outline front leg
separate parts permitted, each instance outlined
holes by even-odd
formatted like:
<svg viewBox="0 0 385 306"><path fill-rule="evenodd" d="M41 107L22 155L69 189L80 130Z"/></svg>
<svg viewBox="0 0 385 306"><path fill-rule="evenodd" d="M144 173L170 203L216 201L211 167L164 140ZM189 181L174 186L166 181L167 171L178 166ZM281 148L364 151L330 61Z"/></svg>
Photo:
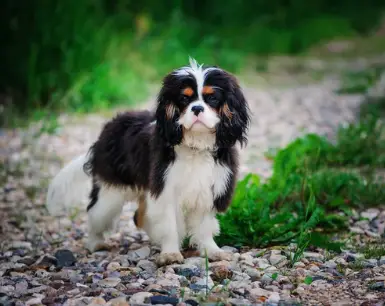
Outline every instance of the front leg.
<svg viewBox="0 0 385 306"><path fill-rule="evenodd" d="M199 250L202 257L206 257L207 256L210 261L219 261L223 260L230 261L232 258L232 253L226 252L219 248L214 240L214 236L219 233L219 226L218 221L216 218L215 213L216 212L212 211L204 214L199 214L192 216L187 219L188 228L191 235L191 239L190 242L198 247Z"/></svg>
<svg viewBox="0 0 385 306"><path fill-rule="evenodd" d="M177 214L176 207L172 198L165 195L161 195L156 199L149 195L147 200L148 206L145 218L144 228L152 242L159 244L161 247L161 252L156 260L159 267L162 266L177 263L183 263L184 259L180 251L180 239L177 228Z"/></svg>

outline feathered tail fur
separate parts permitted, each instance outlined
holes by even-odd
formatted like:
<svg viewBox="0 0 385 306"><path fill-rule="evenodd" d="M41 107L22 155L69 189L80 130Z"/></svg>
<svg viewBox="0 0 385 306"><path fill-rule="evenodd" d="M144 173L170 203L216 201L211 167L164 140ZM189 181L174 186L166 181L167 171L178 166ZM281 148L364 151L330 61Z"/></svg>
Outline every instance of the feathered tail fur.
<svg viewBox="0 0 385 306"><path fill-rule="evenodd" d="M84 154L77 157L71 161L63 168L60 171L52 180L48 188L46 200L46 206L50 214L56 216L66 211L69 211L72 207L84 206L85 199L87 198L91 189L92 178L85 173L83 168L88 158L88 154Z"/></svg>

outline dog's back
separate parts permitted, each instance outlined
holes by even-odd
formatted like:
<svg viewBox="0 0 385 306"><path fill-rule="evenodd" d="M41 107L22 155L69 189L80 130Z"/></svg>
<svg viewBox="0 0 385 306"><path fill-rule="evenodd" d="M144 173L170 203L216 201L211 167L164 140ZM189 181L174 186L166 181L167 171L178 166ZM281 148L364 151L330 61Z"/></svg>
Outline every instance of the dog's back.
<svg viewBox="0 0 385 306"><path fill-rule="evenodd" d="M135 187L140 189L144 189L148 187L149 165L150 161L149 154L150 139L154 128L154 122L155 118L154 113L147 111L127 112L119 114L105 125L98 139L90 149L90 158L84 167L86 172L106 184L118 187Z"/></svg>

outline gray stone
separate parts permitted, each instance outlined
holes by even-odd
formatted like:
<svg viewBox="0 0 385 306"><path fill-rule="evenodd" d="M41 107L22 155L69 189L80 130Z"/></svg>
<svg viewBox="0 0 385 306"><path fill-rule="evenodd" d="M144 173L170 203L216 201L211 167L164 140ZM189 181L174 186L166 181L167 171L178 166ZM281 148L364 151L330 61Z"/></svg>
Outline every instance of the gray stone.
<svg viewBox="0 0 385 306"><path fill-rule="evenodd" d="M148 292L140 292L133 294L129 300L130 304L142 304L146 303L149 298L153 296L153 294Z"/></svg>
<svg viewBox="0 0 385 306"><path fill-rule="evenodd" d="M255 281L260 279L262 275L262 273L258 270L255 268L247 267L245 270L245 271L252 281Z"/></svg>
<svg viewBox="0 0 385 306"><path fill-rule="evenodd" d="M136 250L130 251L127 254L127 259L132 261L136 262L140 260L148 258L151 252L151 251L150 247L146 246Z"/></svg>
<svg viewBox="0 0 385 306"><path fill-rule="evenodd" d="M314 252L304 252L303 255L303 257L308 259L311 260L318 261L322 261L324 260L324 256L322 254Z"/></svg>
<svg viewBox="0 0 385 306"><path fill-rule="evenodd" d="M140 260L136 266L142 269L150 274L155 274L156 270L157 272L157 267L155 263L151 261L147 260Z"/></svg>
<svg viewBox="0 0 385 306"><path fill-rule="evenodd" d="M380 265L385 265L385 256L381 256L380 260L379 261L379 265L382 266Z"/></svg>
<svg viewBox="0 0 385 306"><path fill-rule="evenodd" d="M333 261L333 260L329 260L325 262L322 266L324 268L331 269L335 269L337 266L336 262Z"/></svg>
<svg viewBox="0 0 385 306"><path fill-rule="evenodd" d="M271 264L272 265L279 268L286 266L286 265L288 262L286 256L279 254L271 254L269 260Z"/></svg>
<svg viewBox="0 0 385 306"><path fill-rule="evenodd" d="M267 269L266 268L271 266L268 260L264 258L256 258L255 257L254 262L257 266L259 268L265 270L263 269Z"/></svg>
<svg viewBox="0 0 385 306"><path fill-rule="evenodd" d="M107 278L100 280L98 283L99 286L106 288L112 287L116 287L121 281L121 279L119 278Z"/></svg>

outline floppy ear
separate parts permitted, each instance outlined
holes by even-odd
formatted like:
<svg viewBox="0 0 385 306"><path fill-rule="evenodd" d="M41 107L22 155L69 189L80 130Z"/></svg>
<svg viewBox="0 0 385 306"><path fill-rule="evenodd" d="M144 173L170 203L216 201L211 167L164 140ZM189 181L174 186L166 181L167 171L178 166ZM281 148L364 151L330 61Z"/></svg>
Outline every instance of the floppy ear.
<svg viewBox="0 0 385 306"><path fill-rule="evenodd" d="M247 102L235 77L228 73L229 83L229 90L224 103L220 109L219 113L221 120L216 129L216 141L218 147L233 147L238 140L242 147L247 144L247 133L250 121L250 111Z"/></svg>
<svg viewBox="0 0 385 306"><path fill-rule="evenodd" d="M163 87L160 92L158 98L158 106L156 112L156 131L158 136L165 142L166 146L174 146L180 144L182 140L183 135L182 128L177 122L179 118L179 110L172 101L168 98L167 91L166 87Z"/></svg>

